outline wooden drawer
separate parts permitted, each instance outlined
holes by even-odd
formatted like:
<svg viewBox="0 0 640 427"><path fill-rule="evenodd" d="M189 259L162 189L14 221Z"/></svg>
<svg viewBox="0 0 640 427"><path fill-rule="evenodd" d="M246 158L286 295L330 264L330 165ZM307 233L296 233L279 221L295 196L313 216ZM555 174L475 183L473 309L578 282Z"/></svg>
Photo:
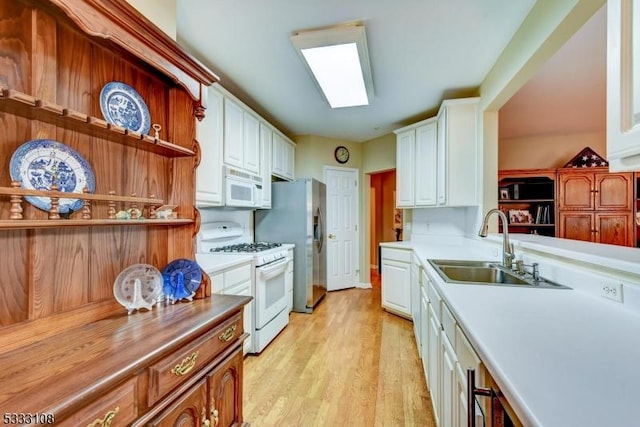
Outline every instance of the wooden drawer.
<svg viewBox="0 0 640 427"><path fill-rule="evenodd" d="M218 354L235 342L237 338L244 334L242 318L239 313L223 323L211 331L193 341L183 348L166 357L149 368L149 380L148 405L151 406L173 389L197 373Z"/></svg>
<svg viewBox="0 0 640 427"><path fill-rule="evenodd" d="M134 377L109 392L95 401L84 407L69 417L63 420L59 424L56 419L56 425L73 427L95 425L95 426L110 425L111 427L126 426L138 417L138 412L136 392L137 388L137 379Z"/></svg>

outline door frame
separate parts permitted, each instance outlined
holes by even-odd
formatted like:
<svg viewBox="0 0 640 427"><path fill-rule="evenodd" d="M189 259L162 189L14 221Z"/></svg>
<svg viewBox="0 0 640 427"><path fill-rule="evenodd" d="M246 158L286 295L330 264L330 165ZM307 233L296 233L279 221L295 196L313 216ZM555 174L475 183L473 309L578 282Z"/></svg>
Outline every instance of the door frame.
<svg viewBox="0 0 640 427"><path fill-rule="evenodd" d="M365 288L369 288L372 286L367 283L363 283L360 281L361 269L362 265L360 258L360 243L362 232L360 213L361 196L360 175L359 169L355 168L341 167L337 166L323 165L323 179L326 184L327 180L327 172L331 170L338 171L348 171L355 172L356 186L356 191L355 216L357 231L356 229L355 250L355 258L358 270L356 276L357 280L356 287ZM329 212L329 199L326 200L325 210Z"/></svg>

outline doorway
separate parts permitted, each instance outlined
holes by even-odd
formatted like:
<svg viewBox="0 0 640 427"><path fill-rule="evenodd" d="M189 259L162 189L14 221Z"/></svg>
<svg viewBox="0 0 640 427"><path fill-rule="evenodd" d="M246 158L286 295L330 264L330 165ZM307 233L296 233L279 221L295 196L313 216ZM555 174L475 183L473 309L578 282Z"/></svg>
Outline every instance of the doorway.
<svg viewBox="0 0 640 427"><path fill-rule="evenodd" d="M402 241L402 217L403 211L395 208L396 170L389 170L370 174L370 186L369 190L370 194L369 212L370 218L370 258L371 262L370 269L374 272L379 272L379 245L381 242L398 241Z"/></svg>

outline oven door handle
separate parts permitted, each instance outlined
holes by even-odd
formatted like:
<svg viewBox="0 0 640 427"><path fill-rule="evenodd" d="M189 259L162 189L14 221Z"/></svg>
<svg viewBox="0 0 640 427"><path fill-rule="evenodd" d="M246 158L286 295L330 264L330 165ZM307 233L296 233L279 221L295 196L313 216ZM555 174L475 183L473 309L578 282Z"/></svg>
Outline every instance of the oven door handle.
<svg viewBox="0 0 640 427"><path fill-rule="evenodd" d="M270 264L264 267L258 267L259 272L261 276L264 280L268 280L280 274L284 273L287 267L288 262L289 262L288 258L283 258L283 259L272 264Z"/></svg>
<svg viewBox="0 0 640 427"><path fill-rule="evenodd" d="M467 425L471 427L476 425L475 420L476 414L475 409L476 395L490 397L492 397L492 392L490 388L484 388L476 387L475 382L475 369L469 368L467 371Z"/></svg>

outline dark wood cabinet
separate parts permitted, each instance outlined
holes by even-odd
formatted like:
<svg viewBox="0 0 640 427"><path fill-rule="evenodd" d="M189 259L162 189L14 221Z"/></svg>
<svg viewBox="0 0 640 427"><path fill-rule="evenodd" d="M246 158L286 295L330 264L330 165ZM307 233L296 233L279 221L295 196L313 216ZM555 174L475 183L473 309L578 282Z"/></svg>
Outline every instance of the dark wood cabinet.
<svg viewBox="0 0 640 427"><path fill-rule="evenodd" d="M635 246L634 238L633 203L633 190L634 186L632 173L610 173L607 168L589 168L588 170L578 169L559 169L558 174L558 197L559 237L595 242L627 246Z"/></svg>
<svg viewBox="0 0 640 427"><path fill-rule="evenodd" d="M607 169L595 171L587 171L572 169L560 170L558 175L559 179L558 210L614 210L631 211L633 207L633 173L609 173Z"/></svg>
<svg viewBox="0 0 640 427"><path fill-rule="evenodd" d="M236 426L242 424L242 380L243 358L242 348L231 355L208 375L209 405L209 418L211 422L211 426L226 427Z"/></svg>
<svg viewBox="0 0 640 427"><path fill-rule="evenodd" d="M152 427L201 427L207 425L208 417L206 396L206 391L207 387L206 380L203 379L194 386L190 391L185 393L177 399L161 414L155 419L146 425Z"/></svg>
<svg viewBox="0 0 640 427"><path fill-rule="evenodd" d="M498 197L499 207L509 219L509 233L528 233L552 236L556 236L556 169L533 169L531 170L500 170L498 177Z"/></svg>

